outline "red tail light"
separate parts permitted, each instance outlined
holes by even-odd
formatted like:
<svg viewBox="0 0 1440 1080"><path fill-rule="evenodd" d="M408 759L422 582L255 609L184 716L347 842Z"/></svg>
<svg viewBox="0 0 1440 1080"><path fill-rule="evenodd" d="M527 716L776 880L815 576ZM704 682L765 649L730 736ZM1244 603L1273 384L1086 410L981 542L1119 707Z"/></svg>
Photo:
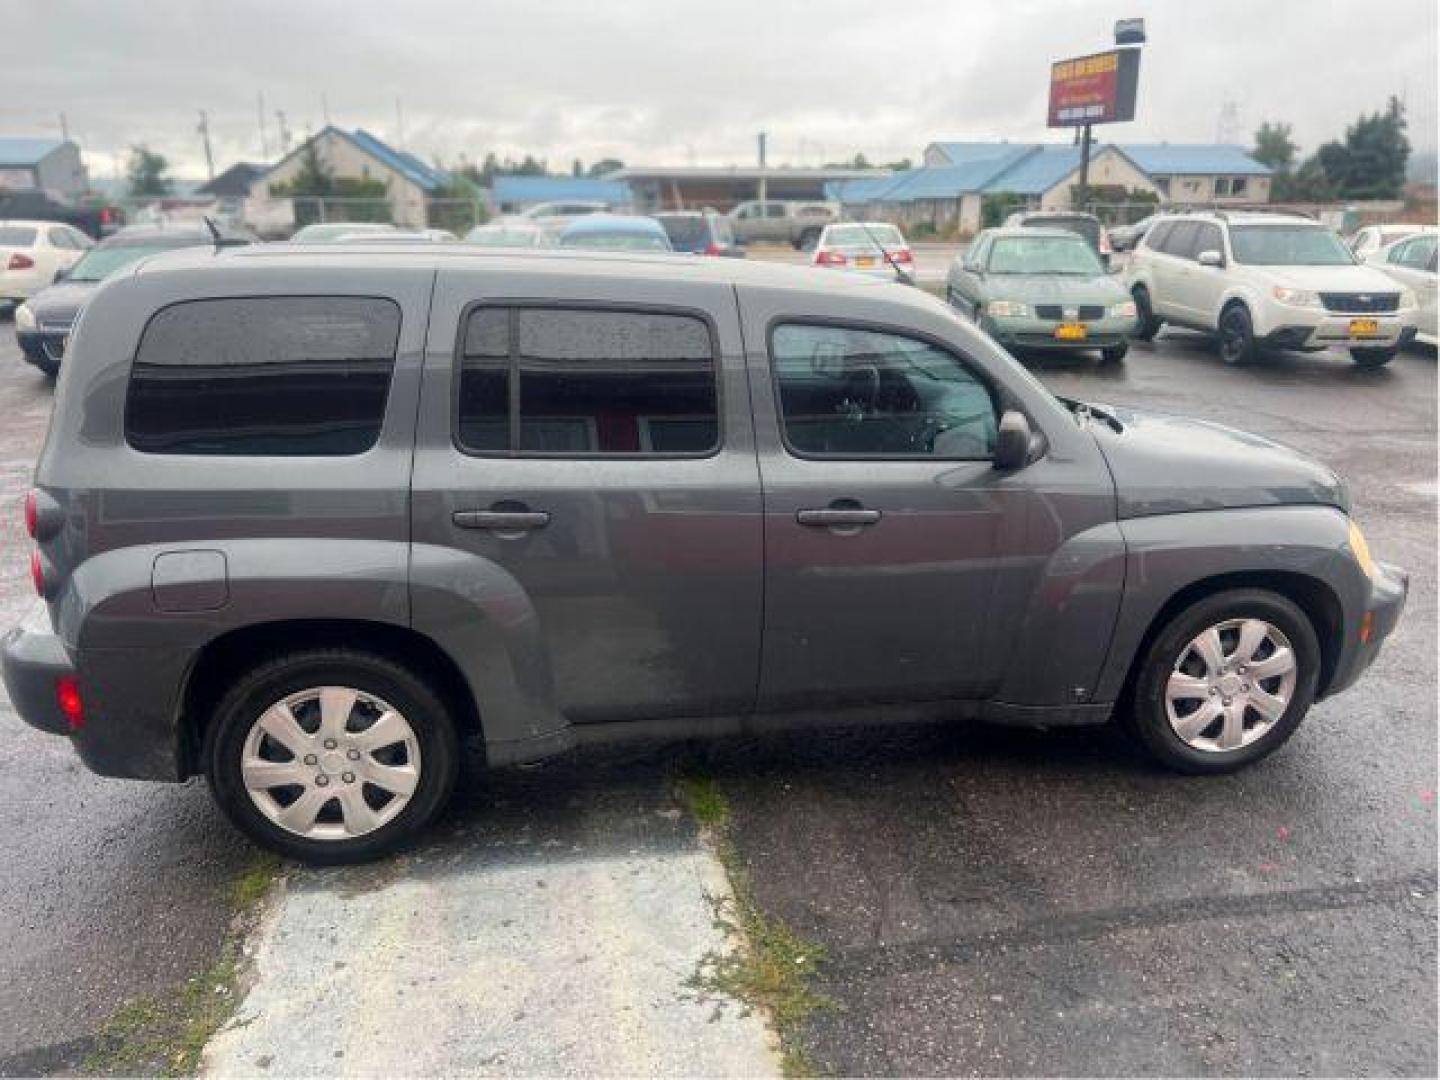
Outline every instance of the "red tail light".
<svg viewBox="0 0 1440 1080"><path fill-rule="evenodd" d="M19 253L13 253L10 258L7 265L7 269L12 270L21 270L33 268L35 264L32 258Z"/></svg>
<svg viewBox="0 0 1440 1080"><path fill-rule="evenodd" d="M111 211L109 207L105 207L100 209L99 220L102 225L108 225L111 221Z"/></svg>
<svg viewBox="0 0 1440 1080"><path fill-rule="evenodd" d="M23 505L24 509L24 520L27 533L32 539L36 537L38 525L37 494L34 489L30 489L25 496Z"/></svg>
<svg viewBox="0 0 1440 1080"><path fill-rule="evenodd" d="M83 725L84 719L82 702L78 686L78 679L73 675L63 675L56 678L56 697L57 703L71 730L79 730Z"/></svg>
<svg viewBox="0 0 1440 1080"><path fill-rule="evenodd" d="M712 241L705 248L703 254L710 256L718 256L722 253L720 247Z"/></svg>
<svg viewBox="0 0 1440 1080"><path fill-rule="evenodd" d="M910 264L914 261L910 249L901 249L901 250L889 253L890 257L895 263L904 264Z"/></svg>
<svg viewBox="0 0 1440 1080"><path fill-rule="evenodd" d="M816 265L831 266L846 265L846 257L841 253L824 250L820 250L815 253L814 261Z"/></svg>
<svg viewBox="0 0 1440 1080"><path fill-rule="evenodd" d="M1111 242L1107 230L1102 229L1099 238L1099 253L1107 256L1113 253Z"/></svg>
<svg viewBox="0 0 1440 1080"><path fill-rule="evenodd" d="M32 550L30 557L30 572L33 585L37 594L43 598L46 594L47 588L46 577L42 557L38 550Z"/></svg>

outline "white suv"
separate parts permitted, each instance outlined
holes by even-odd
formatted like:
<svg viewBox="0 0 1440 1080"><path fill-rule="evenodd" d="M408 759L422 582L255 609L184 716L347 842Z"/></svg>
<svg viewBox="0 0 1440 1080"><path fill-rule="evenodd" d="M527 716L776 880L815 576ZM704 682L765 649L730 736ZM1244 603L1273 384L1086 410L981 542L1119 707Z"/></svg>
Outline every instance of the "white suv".
<svg viewBox="0 0 1440 1080"><path fill-rule="evenodd" d="M1252 361L1264 346L1312 351L1332 346L1347 347L1356 363L1368 368L1386 364L1416 333L1418 313L1415 293L1374 269L1360 264L1335 231L1305 217L1273 213L1229 213L1217 211L1175 214L1156 222L1136 249L1126 275L1141 321L1136 337L1148 341L1164 323L1217 334L1222 358L1231 364Z"/></svg>

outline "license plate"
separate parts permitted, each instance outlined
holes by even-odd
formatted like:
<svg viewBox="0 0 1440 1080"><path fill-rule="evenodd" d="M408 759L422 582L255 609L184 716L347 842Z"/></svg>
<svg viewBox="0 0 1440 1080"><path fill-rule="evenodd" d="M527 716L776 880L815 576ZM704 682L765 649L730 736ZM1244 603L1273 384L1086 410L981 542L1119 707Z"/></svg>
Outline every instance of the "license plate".
<svg viewBox="0 0 1440 1080"><path fill-rule="evenodd" d="M1084 340L1087 332L1085 324L1075 323L1061 323L1054 329L1054 338L1061 340Z"/></svg>
<svg viewBox="0 0 1440 1080"><path fill-rule="evenodd" d="M1379 332L1378 320L1372 319L1351 319L1349 323L1349 334L1356 336L1374 335Z"/></svg>
<svg viewBox="0 0 1440 1080"><path fill-rule="evenodd" d="M862 268L868 268L875 265L875 258L871 256L858 256L855 261L856 266Z"/></svg>

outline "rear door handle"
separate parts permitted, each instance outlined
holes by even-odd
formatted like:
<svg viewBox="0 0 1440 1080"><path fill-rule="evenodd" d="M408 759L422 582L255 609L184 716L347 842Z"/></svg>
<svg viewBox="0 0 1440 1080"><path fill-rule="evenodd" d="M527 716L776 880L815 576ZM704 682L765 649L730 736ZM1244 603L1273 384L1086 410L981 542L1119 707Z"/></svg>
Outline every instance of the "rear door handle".
<svg viewBox="0 0 1440 1080"><path fill-rule="evenodd" d="M810 526L829 527L861 526L876 524L881 518L881 511L872 509L840 509L828 508L826 509L802 509L797 511L796 518L799 524Z"/></svg>
<svg viewBox="0 0 1440 1080"><path fill-rule="evenodd" d="M455 512L452 517L454 524L460 528L480 529L507 532L519 532L546 526L550 519L549 513L542 511L490 511L469 510Z"/></svg>

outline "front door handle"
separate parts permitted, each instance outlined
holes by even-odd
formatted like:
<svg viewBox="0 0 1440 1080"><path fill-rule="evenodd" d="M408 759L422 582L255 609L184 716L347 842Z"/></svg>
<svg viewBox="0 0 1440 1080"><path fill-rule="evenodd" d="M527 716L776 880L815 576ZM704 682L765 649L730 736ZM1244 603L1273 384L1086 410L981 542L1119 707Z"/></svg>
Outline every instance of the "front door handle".
<svg viewBox="0 0 1440 1080"><path fill-rule="evenodd" d="M880 510L857 508L827 508L825 509L802 509L797 511L796 516L797 522L802 525L824 527L849 527L871 525L880 521L882 515Z"/></svg>
<svg viewBox="0 0 1440 1080"><path fill-rule="evenodd" d="M520 532L543 527L549 523L550 517L549 512L539 511L493 511L468 510L455 512L451 518L456 526L463 528L491 530L499 532Z"/></svg>

